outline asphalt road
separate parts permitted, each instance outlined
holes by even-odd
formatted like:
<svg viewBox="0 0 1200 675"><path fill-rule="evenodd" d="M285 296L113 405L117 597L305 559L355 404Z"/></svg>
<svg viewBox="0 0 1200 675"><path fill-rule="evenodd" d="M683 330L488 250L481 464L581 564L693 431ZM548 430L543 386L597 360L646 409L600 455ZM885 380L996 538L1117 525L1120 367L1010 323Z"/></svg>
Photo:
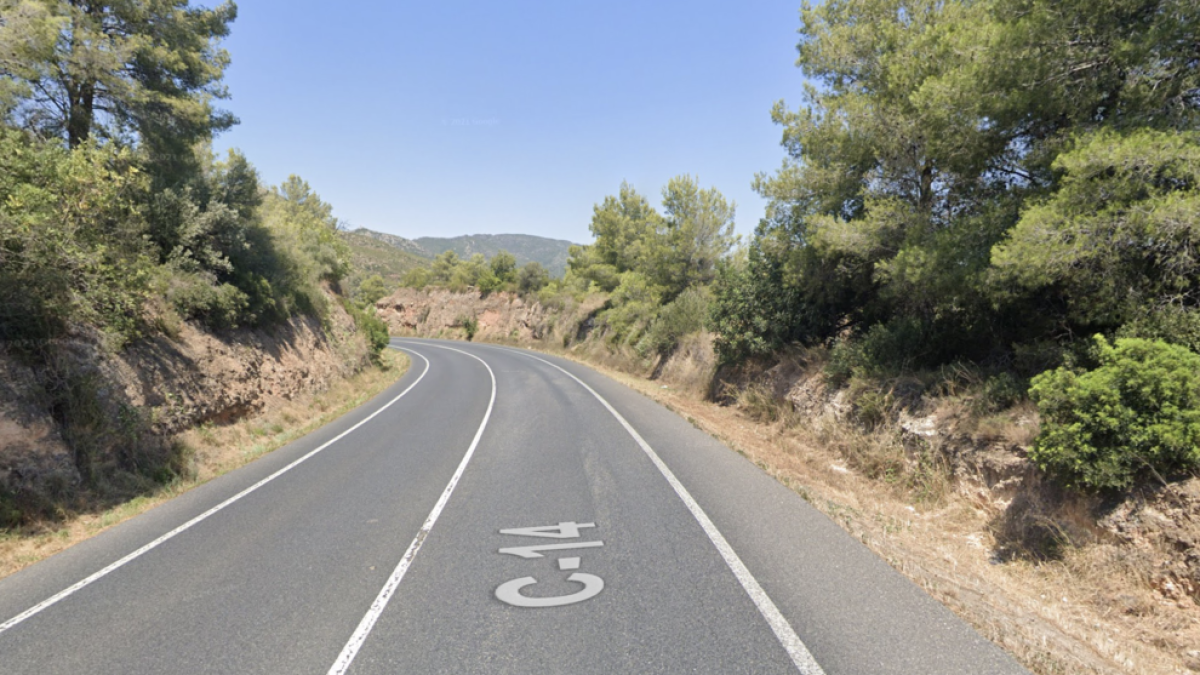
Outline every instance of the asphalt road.
<svg viewBox="0 0 1200 675"><path fill-rule="evenodd" d="M948 675L1025 673L1016 663L797 496L741 457L663 407L586 368L560 359L493 346L421 340L394 340L392 345L412 354L413 366L398 384L334 424L0 582L0 674L198 673L787 673Z"/></svg>

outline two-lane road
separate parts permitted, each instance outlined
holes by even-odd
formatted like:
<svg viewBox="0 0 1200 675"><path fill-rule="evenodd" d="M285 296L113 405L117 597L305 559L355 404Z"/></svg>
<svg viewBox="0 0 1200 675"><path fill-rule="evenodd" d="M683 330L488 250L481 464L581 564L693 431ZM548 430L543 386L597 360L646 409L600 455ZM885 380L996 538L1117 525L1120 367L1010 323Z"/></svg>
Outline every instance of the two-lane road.
<svg viewBox="0 0 1200 675"><path fill-rule="evenodd" d="M412 356L413 367L391 390L311 435L0 583L0 673L70 673L786 673L955 675L1025 673L1022 668L795 495L732 451L658 405L589 369L555 358L494 346L420 340L392 341Z"/></svg>

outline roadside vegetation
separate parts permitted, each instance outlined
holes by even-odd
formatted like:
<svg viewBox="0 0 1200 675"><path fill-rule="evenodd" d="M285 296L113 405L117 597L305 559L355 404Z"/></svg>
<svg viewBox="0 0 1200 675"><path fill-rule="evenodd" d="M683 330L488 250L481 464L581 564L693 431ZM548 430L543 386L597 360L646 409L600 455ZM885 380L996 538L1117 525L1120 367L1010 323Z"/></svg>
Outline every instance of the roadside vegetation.
<svg viewBox="0 0 1200 675"><path fill-rule="evenodd" d="M702 189L686 174L663 188L661 212L628 184L596 206L591 225L595 243L572 248L566 275L537 291L544 305L601 297L600 308L580 320L577 333L646 360L669 355L688 334L710 331L721 366L734 368L800 347L821 361L829 384L850 390L858 418L867 428L897 414L916 395L969 390L981 418L1032 401L1044 421L1030 456L1047 474L1078 490L1109 491L1194 475L1200 464L1195 444L1198 384L1192 377L1200 344L1200 265L1195 257L1200 219L1200 75L1194 37L1200 33L1200 9L1176 0L1096 2L839 0L804 4L797 64L810 80L799 109L779 102L771 113L783 130L784 166L754 180L770 207L750 239L738 246L732 234L734 209L716 189ZM471 273L462 273L449 287L473 286ZM464 265L487 279L485 260ZM435 271L427 283L443 282L448 273Z"/></svg>
<svg viewBox="0 0 1200 675"><path fill-rule="evenodd" d="M354 269L350 247L329 206L299 176L265 187L246 156L214 157L210 140L237 120L214 105L228 96L220 82L229 58L219 47L237 13L232 2L198 9L183 1L118 4L0 0L0 341L6 354L39 372L43 404L61 424L86 486L136 495L189 478L195 440L146 451L151 423L133 410L107 415L94 373L78 368L64 344L88 334L114 353L150 336L175 334L184 320L218 331L272 328L300 315L326 320L338 306L348 312L382 361L389 331L373 307L397 287L518 296L546 313L529 335L603 365L655 378L657 393L761 462L1039 673L1200 670L1199 571L1195 557L1200 482L1200 4L1185 0L829 0L802 5L797 65L809 80L797 107L780 101L770 113L782 130L783 166L753 179L769 207L750 238L734 237L735 204L686 173L663 185L658 205L625 183L593 208L591 245L572 247L563 276L509 254L439 254L431 263ZM1170 511L1173 530L1155 540L1140 529L1146 504ZM14 497L0 491L0 526L27 522ZM453 335L486 335L481 317L466 312L453 319ZM1041 616L1040 632L1007 622L1023 612ZM978 492L972 480L1029 465ZM1105 627L1133 637L1106 638Z"/></svg>
<svg viewBox="0 0 1200 675"><path fill-rule="evenodd" d="M1108 492L1194 475L1200 465L1195 443L1198 384L1191 376L1200 344L1200 271L1194 253L1200 234L1200 76L1193 37L1200 32L1200 12L1192 3L1150 0L1111 2L899 2L891 0L846 0L803 7L798 65L812 81L798 110L777 103L772 116L784 129L785 164L776 174L757 176L756 188L771 204L743 254L723 262L716 286L713 319L718 356L726 365L771 355L790 345L825 350L830 381L850 388L859 410L873 410L902 383L933 394L969 374L985 416L1033 397L1043 422L1029 457L1050 475L1073 488ZM882 412L896 413L904 404L895 396Z"/></svg>
<svg viewBox="0 0 1200 675"><path fill-rule="evenodd" d="M550 282L549 272L538 262L530 262L518 268L515 256L502 249L490 258L479 252L466 259L462 259L451 249L436 256L428 267L413 268L403 275L401 286L419 290L429 287L443 288L456 292L475 289L485 296L497 292L518 293L522 296L538 292Z"/></svg>
<svg viewBox="0 0 1200 675"><path fill-rule="evenodd" d="M412 364L407 356L398 351L388 350L382 354L380 367L363 370L322 392L311 392L287 401L281 401L260 413L229 424L206 423L185 431L176 440L183 462L181 471L171 479L133 499L92 512L64 512L58 518L28 521L19 526L0 531L0 579L148 510L190 489L238 468L315 430L363 404L397 381Z"/></svg>
<svg viewBox="0 0 1200 675"><path fill-rule="evenodd" d="M732 238L733 205L685 174L664 187L660 209L627 184L594 207L591 245L572 248L566 274L535 291L548 317L532 330L535 345L654 379L649 393L695 416L803 493L1037 672L1181 672L1200 669L1195 612L1200 593L1194 558L1200 464L1200 139L1200 6L1179 0L916 2L908 0L831 0L802 6L797 64L810 79L797 108L780 101L771 113L783 130L784 166L754 179L769 208L748 241ZM678 393L678 388L740 412L731 418ZM474 285L466 272L447 284L445 274L423 282L461 290ZM1036 626L1020 627L1020 617L1037 615ZM1170 513L1157 531L1151 513Z"/></svg>
<svg viewBox="0 0 1200 675"><path fill-rule="evenodd" d="M293 175L278 186L265 186L249 160L236 150L218 158L211 150L212 138L238 121L216 105L229 95L221 81L230 57L220 46L237 14L234 2L196 8L184 0L122 3L87 3L64 0L0 0L0 353L34 374L25 392L59 424L82 480L39 506L0 487L0 527L47 515L79 493L125 499L185 476L186 457L174 444L154 438L155 419L145 411L116 403L95 356L80 357L79 344L99 344L102 354L114 355L146 339L178 336L184 321L224 334L250 329L272 331L297 317L316 317L330 331L334 304L342 304L368 339L377 362L388 336L369 303L354 304L340 288L350 271L349 251L331 209L305 180Z"/></svg>

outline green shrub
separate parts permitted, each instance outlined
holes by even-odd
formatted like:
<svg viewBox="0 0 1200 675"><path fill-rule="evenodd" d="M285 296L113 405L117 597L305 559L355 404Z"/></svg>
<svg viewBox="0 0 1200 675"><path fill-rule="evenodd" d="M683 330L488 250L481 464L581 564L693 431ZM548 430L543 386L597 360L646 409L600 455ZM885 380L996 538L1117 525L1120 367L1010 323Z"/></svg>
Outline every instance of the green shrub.
<svg viewBox="0 0 1200 675"><path fill-rule="evenodd" d="M639 352L646 356L652 351L666 356L677 348L680 340L686 335L698 332L704 329L709 315L712 302L711 293L705 288L691 287L660 309L643 338L638 343Z"/></svg>
<svg viewBox="0 0 1200 675"><path fill-rule="evenodd" d="M929 336L921 323L912 319L900 319L885 323L874 324L865 334L840 339L831 350L825 374L832 385L841 386L855 375L871 378L893 376L911 370L925 361L924 351L928 348Z"/></svg>
<svg viewBox="0 0 1200 675"><path fill-rule="evenodd" d="M458 323L462 326L466 333L466 339L470 342L478 331L478 322L475 317L463 316L459 318Z"/></svg>
<svg viewBox="0 0 1200 675"><path fill-rule="evenodd" d="M209 327L215 329L227 329L236 328L245 315L249 304L249 297L238 288L228 283L218 284L211 274L176 272L170 276L164 295L181 318L199 320Z"/></svg>
<svg viewBox="0 0 1200 675"><path fill-rule="evenodd" d="M621 281L613 292L609 302L597 316L597 326L601 328L609 345L615 347L622 345L636 345L654 318L662 302L662 289L654 285L641 273L630 271L620 275Z"/></svg>
<svg viewBox="0 0 1200 675"><path fill-rule="evenodd" d="M364 307L372 306L381 299L389 295L391 286L378 274L374 274L360 282L355 292L355 300Z"/></svg>
<svg viewBox="0 0 1200 675"><path fill-rule="evenodd" d="M359 326L366 333L372 352L372 358L376 363L380 363L380 355L390 342L390 336L387 324L370 310L363 312L362 321Z"/></svg>
<svg viewBox="0 0 1200 675"><path fill-rule="evenodd" d="M524 297L530 294L535 294L549 284L550 278L549 272L539 263L535 262L528 262L517 274L517 289L519 294Z"/></svg>
<svg viewBox="0 0 1200 675"><path fill-rule="evenodd" d="M387 348L390 341L389 325L377 316L373 306L362 308L347 299L342 299L342 305L351 316L355 322L356 327L362 332L367 339L371 350L371 360L379 366L382 362L381 355L383 350Z"/></svg>
<svg viewBox="0 0 1200 675"><path fill-rule="evenodd" d="M1002 372L986 379L979 393L971 404L977 414L987 414L996 413L1016 405L1027 393L1027 384L1023 380L1009 372Z"/></svg>
<svg viewBox="0 0 1200 675"><path fill-rule="evenodd" d="M1085 373L1061 368L1033 377L1030 393L1042 416L1042 429L1029 456L1041 469L1058 476L1071 486L1099 489L1125 489L1149 475L1167 476L1193 470L1200 465L1200 356L1178 345L1133 338L1118 339L1115 346L1096 336L1098 367Z"/></svg>
<svg viewBox="0 0 1200 675"><path fill-rule="evenodd" d="M12 129L0 127L0 341L40 349L67 330L69 325L86 323L102 328L123 342L137 335L151 264L143 237L144 225L133 199L144 189L144 181L133 165L129 151L89 142L72 151Z"/></svg>

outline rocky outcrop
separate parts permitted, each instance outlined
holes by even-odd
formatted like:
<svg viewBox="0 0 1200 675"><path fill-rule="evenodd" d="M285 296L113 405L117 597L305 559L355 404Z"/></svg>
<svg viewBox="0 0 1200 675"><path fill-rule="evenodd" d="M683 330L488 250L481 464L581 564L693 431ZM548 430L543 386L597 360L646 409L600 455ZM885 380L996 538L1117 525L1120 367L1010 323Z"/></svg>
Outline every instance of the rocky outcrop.
<svg viewBox="0 0 1200 675"><path fill-rule="evenodd" d="M1200 602L1200 478L1193 478L1144 490L1120 502L1099 520L1100 527L1123 544L1148 555L1153 564L1147 571L1151 585L1166 599L1181 602L1190 598Z"/></svg>
<svg viewBox="0 0 1200 675"><path fill-rule="evenodd" d="M957 491L992 518L989 526L997 541L996 557L1023 556L1045 557L1060 554L1065 546L1109 545L1147 561L1144 572L1153 588L1166 600L1182 604L1200 601L1200 477L1145 486L1125 496L1087 494L1071 491L1037 469L1027 455L1038 428L1037 412L1030 407L1004 411L1002 429L988 429L953 400L923 395L914 384L898 379L889 389L890 415L875 432L896 435L913 454L933 450L952 474ZM758 386L803 419L815 424L859 425L858 404L849 388L830 386L816 361L801 353L780 353L772 359L719 371L716 389L732 402L738 390Z"/></svg>
<svg viewBox="0 0 1200 675"><path fill-rule="evenodd" d="M484 295L476 291L454 292L443 289L420 290L403 288L376 303L377 314L388 324L392 334L425 337L470 338L497 341L526 342L553 339L561 335L573 335L583 321L600 306L598 301L580 303L572 306L552 309L545 307L534 299L525 299L513 293L501 292Z"/></svg>
<svg viewBox="0 0 1200 675"><path fill-rule="evenodd" d="M112 363L125 398L136 407L153 411L155 433L171 434L205 422L226 423L258 411L275 399L291 399L301 393L321 390L361 369L368 361L366 345L355 329L353 319L337 306L327 327L314 317L298 317L269 331L239 331L228 335L216 335L187 324L176 338L159 337L134 345Z"/></svg>
<svg viewBox="0 0 1200 675"><path fill-rule="evenodd" d="M159 335L139 340L115 352L106 346L103 336L82 327L36 361L0 346L0 500L46 503L56 499L109 466L131 465L133 470L143 469L150 455L169 444L172 436L188 428L208 422L221 425L261 410L274 400L289 399L303 392L319 391L363 368L369 361L369 349L352 320L336 301L325 324L313 317L297 317L275 328L214 333L184 321L171 336Z"/></svg>

